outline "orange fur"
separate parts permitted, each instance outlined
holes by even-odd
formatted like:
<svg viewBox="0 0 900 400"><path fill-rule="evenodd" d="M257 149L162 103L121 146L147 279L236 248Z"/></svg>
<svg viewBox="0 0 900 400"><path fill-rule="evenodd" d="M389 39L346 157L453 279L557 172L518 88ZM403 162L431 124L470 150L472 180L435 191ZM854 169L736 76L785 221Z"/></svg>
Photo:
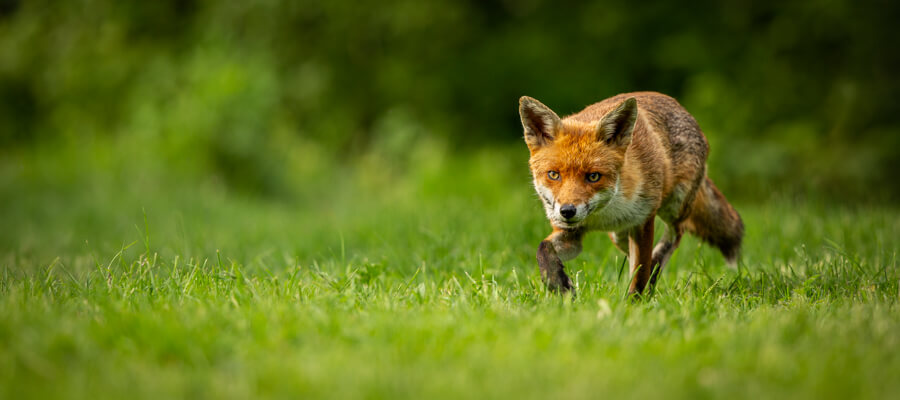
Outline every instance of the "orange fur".
<svg viewBox="0 0 900 400"><path fill-rule="evenodd" d="M553 246L541 245L538 257L543 276L565 276L561 262L580 253L583 233L595 230L609 231L619 248L624 248L626 236L633 279L630 292L639 296L656 278L651 269L663 268L686 230L719 248L730 263L737 259L744 228L739 216L706 176L707 141L694 120L674 99L658 93L642 92L620 95L589 106L577 114L562 118L536 100L524 96L520 101L520 114L530 155L529 166L533 175L535 187L544 204L554 232L544 240ZM651 253L654 226L653 221L658 214L666 224L666 234ZM560 277L555 282L547 281L551 288L567 290ZM592 181L593 174L600 174L596 181Z"/></svg>

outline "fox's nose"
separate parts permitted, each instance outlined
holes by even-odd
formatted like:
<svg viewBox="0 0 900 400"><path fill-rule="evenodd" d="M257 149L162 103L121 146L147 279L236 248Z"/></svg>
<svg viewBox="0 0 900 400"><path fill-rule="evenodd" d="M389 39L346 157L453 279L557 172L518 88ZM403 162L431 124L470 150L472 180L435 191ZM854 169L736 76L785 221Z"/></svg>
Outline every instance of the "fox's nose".
<svg viewBox="0 0 900 400"><path fill-rule="evenodd" d="M567 219L571 218L575 216L577 211L575 206L572 204L565 204L560 207L560 212L561 216Z"/></svg>

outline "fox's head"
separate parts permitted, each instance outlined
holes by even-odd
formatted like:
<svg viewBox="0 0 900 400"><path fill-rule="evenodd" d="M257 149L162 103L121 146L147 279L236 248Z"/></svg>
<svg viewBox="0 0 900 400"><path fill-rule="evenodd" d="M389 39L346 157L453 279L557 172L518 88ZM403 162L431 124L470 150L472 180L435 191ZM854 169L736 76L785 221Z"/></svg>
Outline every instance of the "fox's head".
<svg viewBox="0 0 900 400"><path fill-rule="evenodd" d="M534 98L525 96L520 98L519 109L525 139L531 155L529 163L534 180L534 186L544 205L548 217L553 225L562 228L576 228L593 212L606 206L619 192L619 180L627 147L630 143L637 118L637 104L635 98L628 98L597 121L586 122L570 118L561 120L552 110Z"/></svg>

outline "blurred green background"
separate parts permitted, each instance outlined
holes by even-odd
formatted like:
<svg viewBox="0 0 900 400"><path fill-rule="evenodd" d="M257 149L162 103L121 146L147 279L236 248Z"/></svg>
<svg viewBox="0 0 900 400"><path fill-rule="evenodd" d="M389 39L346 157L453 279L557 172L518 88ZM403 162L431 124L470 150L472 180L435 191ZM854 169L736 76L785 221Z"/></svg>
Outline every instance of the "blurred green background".
<svg viewBox="0 0 900 400"><path fill-rule="evenodd" d="M372 191L427 168L456 168L452 161L480 154L515 180L528 181L516 103L521 94L536 97L563 115L620 92L653 89L674 96L695 116L711 141L710 175L731 199L764 202L771 193L822 197L835 202L896 202L900 192L894 173L900 162L900 55L896 25L900 18L897 2L834 0L800 2L718 1L683 2L457 1L256 1L252 2L75 0L71 1L1 1L0 6L0 180L5 196L16 196L22 181L77 185L102 178L95 171L112 174L107 184L149 188L211 181L231 192L291 202L315 199L349 174L367 181Z"/></svg>
<svg viewBox="0 0 900 400"><path fill-rule="evenodd" d="M0 0L0 398L468 398L648 398L900 398L897 242L900 232L900 185L894 175L900 163L899 2L838 0L797 2L585 2L518 0L320 1ZM578 297L559 300L543 290L534 253L549 228L531 184L517 107L520 95L535 96L563 116L617 93L650 89L674 96L696 117L711 143L709 174L744 218L747 233L740 270L727 270L718 251L689 236L682 242L651 301L631 306L623 297L628 285L623 255L601 233L585 238L585 253L565 266L578 286Z"/></svg>

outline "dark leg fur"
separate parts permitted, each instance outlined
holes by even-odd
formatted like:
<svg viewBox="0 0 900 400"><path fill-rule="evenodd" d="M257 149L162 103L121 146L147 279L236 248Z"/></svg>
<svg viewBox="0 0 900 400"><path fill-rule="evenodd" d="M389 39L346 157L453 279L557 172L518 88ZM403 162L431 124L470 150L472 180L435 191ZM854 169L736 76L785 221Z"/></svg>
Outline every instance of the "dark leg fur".
<svg viewBox="0 0 900 400"><path fill-rule="evenodd" d="M650 287L654 286L659 276L666 266L672 254L677 248L683 235L683 229L679 223L674 224L668 224L665 232L653 251L652 260L652 264L654 269L650 281Z"/></svg>
<svg viewBox="0 0 900 400"><path fill-rule="evenodd" d="M566 274L564 270L564 266L558 256L552 243L548 240L543 240L538 247L537 256L537 260L540 268L542 280L552 292L567 292L572 290L572 284L570 279Z"/></svg>

